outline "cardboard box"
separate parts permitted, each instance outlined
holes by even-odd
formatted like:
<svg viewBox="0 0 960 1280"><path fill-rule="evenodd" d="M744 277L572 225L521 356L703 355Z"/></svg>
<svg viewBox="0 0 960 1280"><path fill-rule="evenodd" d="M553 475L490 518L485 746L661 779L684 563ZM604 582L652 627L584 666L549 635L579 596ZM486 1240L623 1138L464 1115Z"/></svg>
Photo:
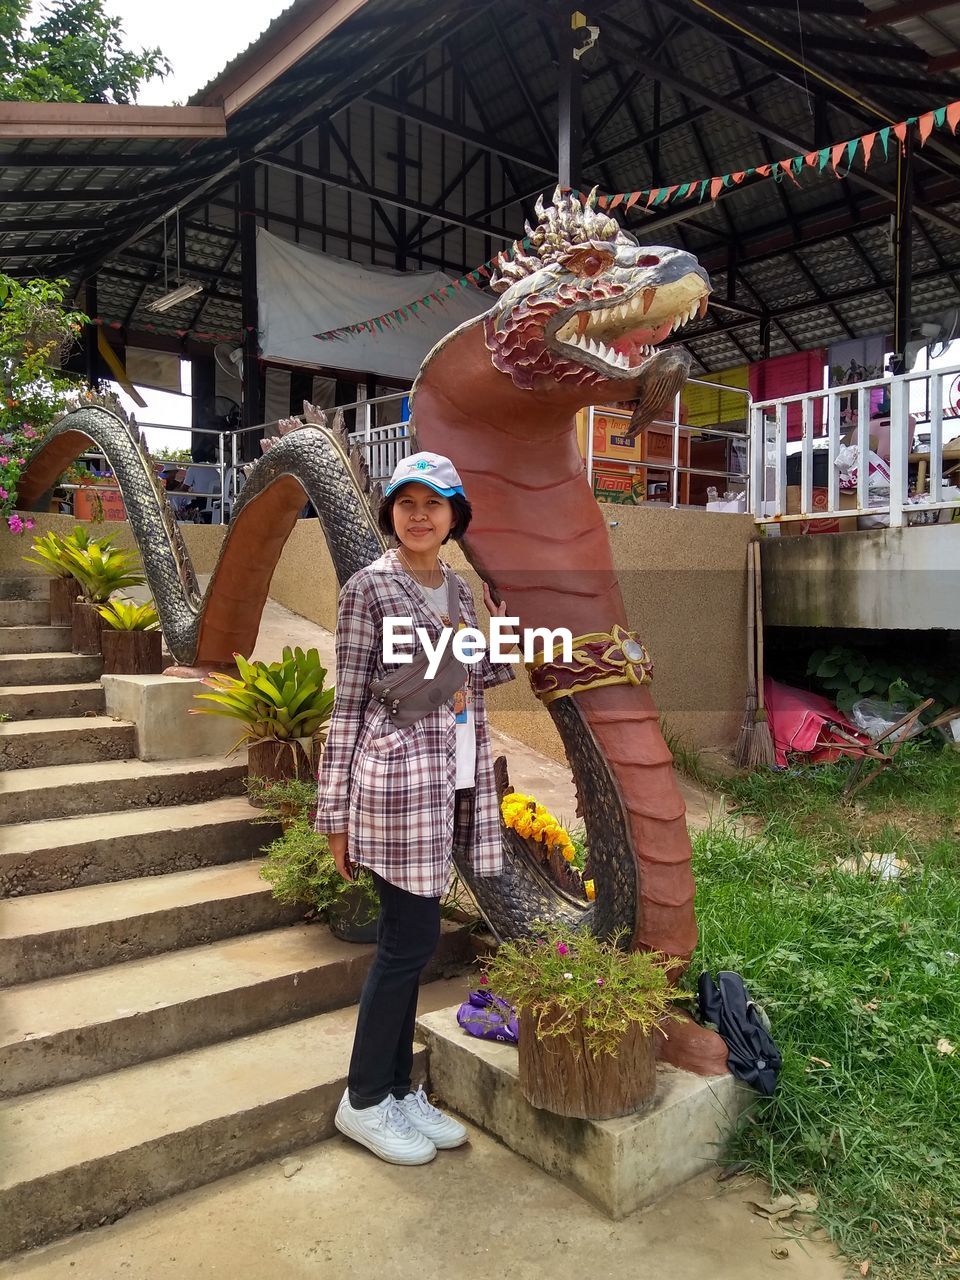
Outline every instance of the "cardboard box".
<svg viewBox="0 0 960 1280"><path fill-rule="evenodd" d="M856 531L857 527L857 516L827 518L799 521L785 521L780 526L781 536L795 536ZM799 514L801 510L801 486L786 486L786 515ZM824 511L828 510L828 490L824 487L813 487L813 511ZM857 495L852 492L840 492L840 509L857 510Z"/></svg>

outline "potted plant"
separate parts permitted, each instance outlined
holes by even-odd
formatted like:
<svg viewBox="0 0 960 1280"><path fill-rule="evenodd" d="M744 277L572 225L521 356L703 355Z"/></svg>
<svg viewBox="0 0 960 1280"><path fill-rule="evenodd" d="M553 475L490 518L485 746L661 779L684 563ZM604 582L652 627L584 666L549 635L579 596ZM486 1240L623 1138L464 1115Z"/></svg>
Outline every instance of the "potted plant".
<svg viewBox="0 0 960 1280"><path fill-rule="evenodd" d="M656 1089L656 1036L660 1021L673 1015L671 1005L680 995L669 981L669 969L676 962L655 953L622 950L625 939L621 934L608 942L561 927L548 926L535 938L503 944L486 964L481 983L517 1007L519 1018L519 1088L531 1105L562 1115L601 1120L635 1113L650 1103Z"/></svg>
<svg viewBox="0 0 960 1280"><path fill-rule="evenodd" d="M112 599L105 604L97 606L98 613L108 626L100 632L104 674L160 674L162 670L162 634L159 628L159 616L152 600L140 605L128 600Z"/></svg>
<svg viewBox="0 0 960 1280"><path fill-rule="evenodd" d="M315 832L307 816L300 815L289 822L283 834L265 849L265 860L259 875L271 884L274 897L283 904L301 903L311 908L313 914L325 919L333 933L344 941L371 943L376 941L379 902L371 877L361 869L353 882L346 882L338 872L324 835Z"/></svg>
<svg viewBox="0 0 960 1280"><path fill-rule="evenodd" d="M70 566L69 550L84 551L91 545L90 533L84 526L78 526L68 535L63 537L53 532L35 536L32 545L33 556L23 556L24 561L38 566L46 573L51 575L49 587L51 625L72 626L73 605L81 593L80 585ZM101 546L109 546L111 541L108 537L98 540Z"/></svg>
<svg viewBox="0 0 960 1280"><path fill-rule="evenodd" d="M215 671L204 683L215 692L197 694L196 698L211 705L191 709L192 714L221 714L240 720L246 728L232 751L248 744L248 776L264 779L294 778L307 779L315 776L316 757L322 746L333 705L334 690L325 686L327 671L321 664L318 650L284 647L279 663L249 662L239 654L234 654L239 676Z"/></svg>
<svg viewBox="0 0 960 1280"><path fill-rule="evenodd" d="M75 653L92 655L101 653L101 639L102 621L97 607L106 603L115 592L145 583L144 574L135 568L135 555L100 542L92 542L84 549L66 547L66 558L72 574L80 583L82 598L74 602L72 624L72 648Z"/></svg>
<svg viewBox="0 0 960 1280"><path fill-rule="evenodd" d="M248 775L246 782L247 793L251 804L263 810L263 814L253 820L260 824L278 824L284 832L299 817L312 823L315 816L317 789L315 780L288 779L272 780Z"/></svg>

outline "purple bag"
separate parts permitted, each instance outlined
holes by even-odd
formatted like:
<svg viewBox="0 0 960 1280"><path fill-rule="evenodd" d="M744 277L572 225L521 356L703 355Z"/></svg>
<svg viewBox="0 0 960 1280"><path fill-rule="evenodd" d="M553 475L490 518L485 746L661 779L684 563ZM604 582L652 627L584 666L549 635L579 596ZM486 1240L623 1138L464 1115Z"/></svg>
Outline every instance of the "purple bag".
<svg viewBox="0 0 960 1280"><path fill-rule="evenodd" d="M470 993L468 1000L461 1005L457 1014L458 1024L471 1035L487 1040L518 1044L518 1024L515 1010L508 1002L489 992L478 990Z"/></svg>

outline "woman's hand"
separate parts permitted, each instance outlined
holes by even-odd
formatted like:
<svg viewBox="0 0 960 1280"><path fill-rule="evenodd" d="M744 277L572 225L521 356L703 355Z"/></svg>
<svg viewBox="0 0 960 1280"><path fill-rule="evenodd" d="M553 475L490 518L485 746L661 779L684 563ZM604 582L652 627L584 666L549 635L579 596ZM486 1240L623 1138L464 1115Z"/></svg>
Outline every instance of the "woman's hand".
<svg viewBox="0 0 960 1280"><path fill-rule="evenodd" d="M488 583L483 582L483 597L485 606L488 612L491 617L496 616L503 617L507 615L507 605L503 600L499 605L494 603Z"/></svg>
<svg viewBox="0 0 960 1280"><path fill-rule="evenodd" d="M353 870L348 853L348 836L347 832L328 834L328 846L333 857L338 873L347 881L351 883L354 879Z"/></svg>
<svg viewBox="0 0 960 1280"><path fill-rule="evenodd" d="M490 617L507 617L507 605L505 601L495 604L488 584L484 581L483 586L484 603ZM507 647L501 644L501 652L506 655L511 655L519 652L519 646L515 643Z"/></svg>

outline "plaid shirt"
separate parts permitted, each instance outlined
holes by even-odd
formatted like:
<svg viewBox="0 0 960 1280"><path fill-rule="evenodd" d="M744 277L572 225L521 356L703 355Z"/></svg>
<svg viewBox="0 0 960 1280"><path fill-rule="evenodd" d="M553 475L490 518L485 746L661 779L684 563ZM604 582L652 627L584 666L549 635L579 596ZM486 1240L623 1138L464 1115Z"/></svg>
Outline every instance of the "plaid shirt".
<svg viewBox="0 0 960 1280"><path fill-rule="evenodd" d="M441 625L392 549L350 578L340 593L336 632L336 697L318 777L317 832L348 832L349 857L403 889L422 896L438 897L447 889L454 847L468 857L477 876L496 876L502 873L501 834L483 689L514 679L512 664L492 665L487 656L467 666L477 743L476 778L472 804L456 805L456 743L454 710L447 704L407 728L392 728L384 705L370 699L369 682L400 665L382 662L382 634L384 617L409 617L437 643ZM457 576L461 619L470 626L478 626L472 595L466 583ZM444 579L454 571L444 565Z"/></svg>

